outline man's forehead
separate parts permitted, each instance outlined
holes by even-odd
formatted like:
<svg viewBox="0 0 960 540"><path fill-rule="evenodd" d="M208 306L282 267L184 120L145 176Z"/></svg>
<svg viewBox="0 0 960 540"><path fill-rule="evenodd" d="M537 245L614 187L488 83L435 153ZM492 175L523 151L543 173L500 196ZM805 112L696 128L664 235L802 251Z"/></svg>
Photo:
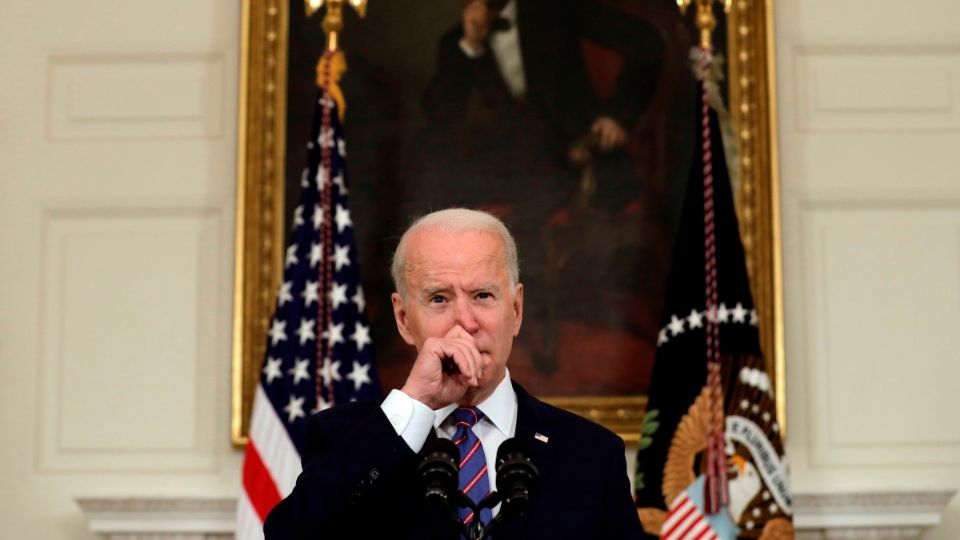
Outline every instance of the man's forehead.
<svg viewBox="0 0 960 540"><path fill-rule="evenodd" d="M495 282L494 276L501 274L506 275L506 269L504 258L494 253L489 253L474 257L468 255L456 253L442 254L437 257L426 255L419 257L410 257L405 266L405 271L408 276L417 278L424 283L431 282L446 282L455 276L458 281Z"/></svg>
<svg viewBox="0 0 960 540"><path fill-rule="evenodd" d="M406 259L412 264L420 264L432 262L455 262L462 259L505 261L505 247L500 236L484 230L467 230L461 231L432 228L427 228L413 231L406 247Z"/></svg>
<svg viewBox="0 0 960 540"><path fill-rule="evenodd" d="M407 247L404 270L410 276L416 276L429 279L429 276L439 277L452 272L465 275L489 273L490 270L506 272L506 260L505 251L499 238L495 235L482 231L471 231L453 232L440 230L440 231L418 231L416 236L412 237Z"/></svg>

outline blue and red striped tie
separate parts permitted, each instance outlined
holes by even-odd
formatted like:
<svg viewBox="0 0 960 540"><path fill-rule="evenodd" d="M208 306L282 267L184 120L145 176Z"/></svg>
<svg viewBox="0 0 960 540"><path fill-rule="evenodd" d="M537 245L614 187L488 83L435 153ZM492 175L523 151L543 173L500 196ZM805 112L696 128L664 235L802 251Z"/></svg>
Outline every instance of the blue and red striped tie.
<svg viewBox="0 0 960 540"><path fill-rule="evenodd" d="M455 410L452 415L456 422L456 431L452 439L460 451L461 460L460 464L459 489L469 496L474 502L480 502L490 491L487 462L485 454L479 439L471 428L482 418L483 414L476 407L462 407ZM467 508L462 508L457 511L460 518L467 525L475 519L474 512ZM483 509L480 516L481 522L485 525L491 521L492 514L490 509Z"/></svg>

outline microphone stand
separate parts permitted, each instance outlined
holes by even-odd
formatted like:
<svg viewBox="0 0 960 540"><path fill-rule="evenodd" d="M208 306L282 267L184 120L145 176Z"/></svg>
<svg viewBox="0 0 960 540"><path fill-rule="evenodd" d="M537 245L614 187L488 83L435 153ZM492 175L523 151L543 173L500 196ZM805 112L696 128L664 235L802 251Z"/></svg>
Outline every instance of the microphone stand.
<svg viewBox="0 0 960 540"><path fill-rule="evenodd" d="M488 523L485 526L480 519L480 511L487 508L492 509L501 502L500 494L495 491L491 492L478 503L476 503L462 491L458 491L456 495L457 508L461 508L466 507L473 511L475 519L468 524L461 522L459 517L456 512L452 512L453 518L460 527L460 531L467 540L482 540L488 537L493 530L503 519L504 514L502 510Z"/></svg>
<svg viewBox="0 0 960 540"><path fill-rule="evenodd" d="M451 498L447 499L448 504L449 516L467 540L482 540L489 537L493 529L502 522L504 513L500 511L485 527L480 518L480 512L484 509L491 509L501 502L501 496L495 491L490 493L477 504L468 496L461 491L457 491ZM464 524L460 519L456 510L464 507L470 508L474 513L475 519L469 524Z"/></svg>

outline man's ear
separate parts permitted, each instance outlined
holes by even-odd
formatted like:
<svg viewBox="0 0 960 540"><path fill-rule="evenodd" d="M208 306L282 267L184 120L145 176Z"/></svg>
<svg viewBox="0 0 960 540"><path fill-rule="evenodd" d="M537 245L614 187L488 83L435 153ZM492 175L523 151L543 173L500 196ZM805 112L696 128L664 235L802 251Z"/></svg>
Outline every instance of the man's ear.
<svg viewBox="0 0 960 540"><path fill-rule="evenodd" d="M390 295L396 324L399 332L401 336L408 345L415 345L415 341L408 327L408 320L406 311L403 304L403 300L399 293L395 292Z"/></svg>
<svg viewBox="0 0 960 540"><path fill-rule="evenodd" d="M519 333L522 322L523 312L523 287L522 283L518 283L516 286L515 296L513 304L513 308L515 312L515 321L514 325L513 336L516 337Z"/></svg>

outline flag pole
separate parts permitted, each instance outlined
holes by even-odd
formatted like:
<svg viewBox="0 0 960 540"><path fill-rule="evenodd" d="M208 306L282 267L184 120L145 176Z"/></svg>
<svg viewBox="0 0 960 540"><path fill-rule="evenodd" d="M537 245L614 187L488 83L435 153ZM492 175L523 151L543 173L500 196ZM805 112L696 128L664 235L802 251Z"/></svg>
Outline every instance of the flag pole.
<svg viewBox="0 0 960 540"><path fill-rule="evenodd" d="M338 38L343 29L343 5L348 2L358 13L361 18L365 16L367 0L304 0L306 13L307 17L311 17L315 13L323 6L327 6L322 23L322 27L327 36L327 51L331 52L338 50Z"/></svg>
<svg viewBox="0 0 960 540"><path fill-rule="evenodd" d="M724 436L724 409L719 336L718 305L717 261L715 230L713 171L709 95L708 86L713 58L712 34L717 25L714 9L714 1L723 2L725 11L729 9L731 0L676 0L684 13L692 1L696 1L695 23L699 31L699 64L697 68L697 76L700 81L701 101L704 208L704 238L706 321L705 325L708 401L708 411L706 461L704 492L705 507L708 514L715 514L729 503ZM720 147L717 152L724 152Z"/></svg>
<svg viewBox="0 0 960 540"><path fill-rule="evenodd" d="M310 17L325 5L326 9L322 23L322 28L326 34L326 49L316 64L316 82L321 94L321 102L333 102L336 106L338 119L343 122L347 105L339 82L347 67L345 54L339 47L339 36L344 28L343 7L345 3L351 4L361 17L365 16L367 0L305 0L306 16ZM335 210L332 200L332 180L327 172L326 181L319 182L321 222L320 226L321 248L323 252L317 278L321 290L329 291L333 285L333 264L334 253L332 221ZM321 335L317 341L316 392L320 409L336 405L333 377L322 377L332 367L332 346L330 337ZM317 306L317 320L321 328L330 328L333 324L333 307L328 298L321 298ZM323 105L320 130L321 137L333 132L331 113L332 106ZM321 153L319 166L322 171L332 171L332 147L321 142Z"/></svg>

